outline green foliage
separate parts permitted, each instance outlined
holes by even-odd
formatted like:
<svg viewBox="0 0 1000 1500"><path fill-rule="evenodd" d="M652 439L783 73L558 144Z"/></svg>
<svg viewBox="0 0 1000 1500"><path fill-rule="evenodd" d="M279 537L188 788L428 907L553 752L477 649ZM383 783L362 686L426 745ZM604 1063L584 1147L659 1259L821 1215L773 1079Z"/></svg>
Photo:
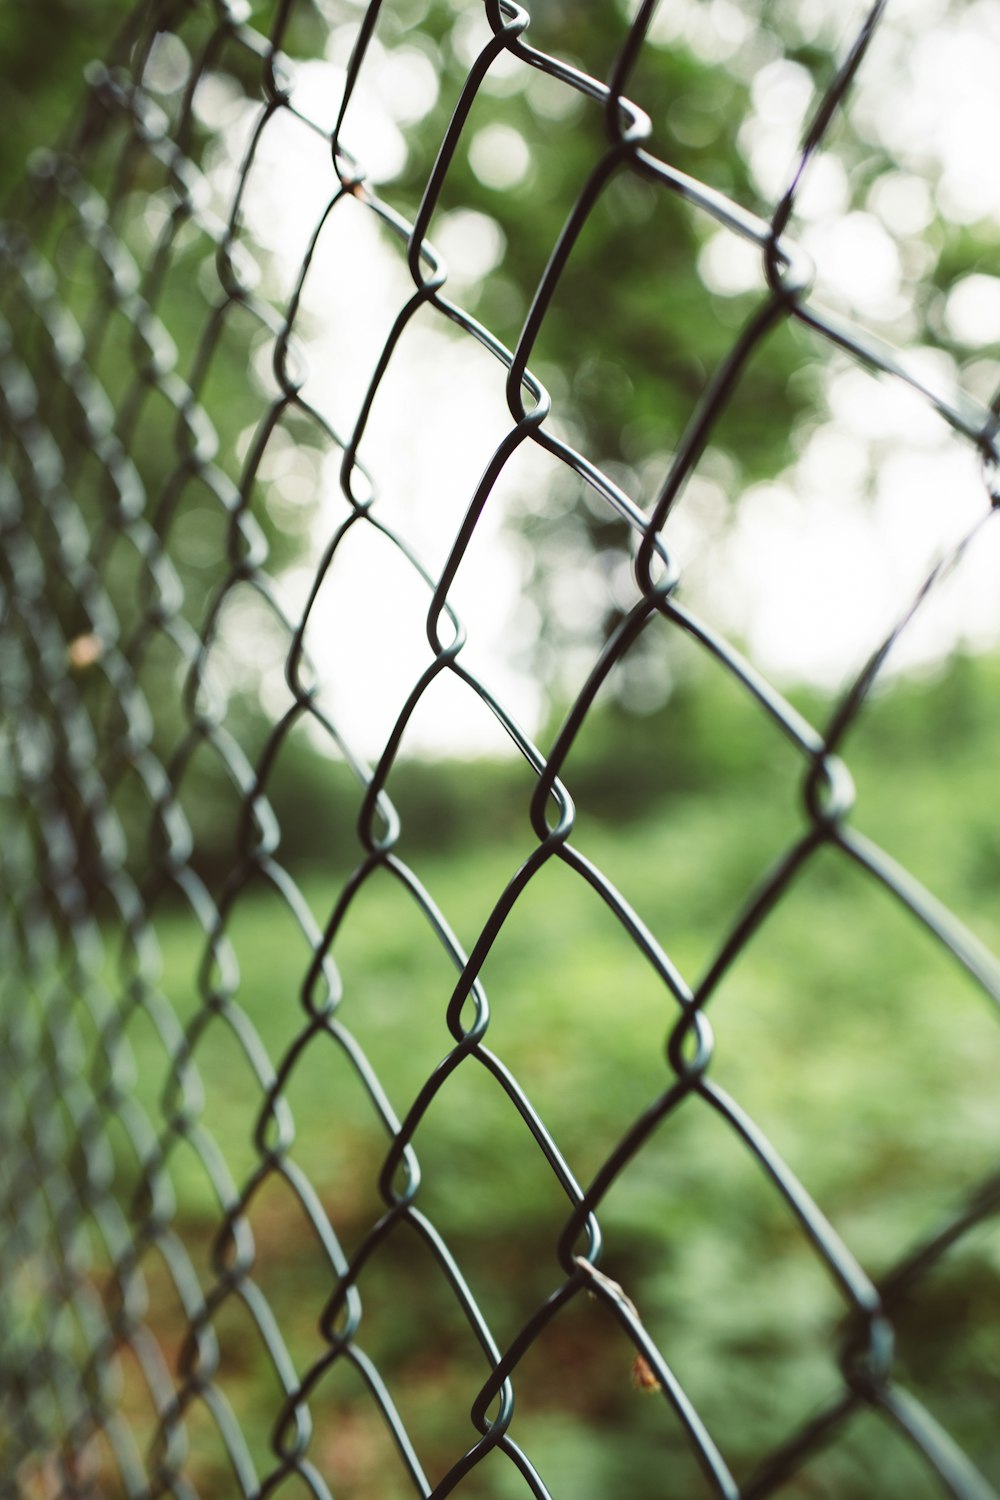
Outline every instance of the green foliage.
<svg viewBox="0 0 1000 1500"><path fill-rule="evenodd" d="M997 1117L995 1021L984 999L895 902L841 857L827 852L802 876L745 952L709 1007L719 1046L711 1073L758 1121L872 1275L879 1276L954 1210L991 1167ZM693 1100L663 1126L612 1191L602 1211L608 1273L623 1282L739 1474L835 1391L845 1308L774 1191L708 1106ZM677 1011L592 891L556 863L540 873L516 907L483 968L494 1017L486 1040L518 1077L580 1178L586 1182L638 1110L670 1082L662 1048ZM645 802L626 821L615 779L632 778L635 722L594 724L591 803L583 799L574 843L614 878L693 982L801 817L787 754L769 759L762 746L712 760L711 738L739 742L735 706L702 682L697 714L678 696L676 734L690 765L676 785L635 763ZM963 661L939 681L906 685L876 700L846 752L860 791L855 822L909 865L989 943L1000 939L993 895L999 864L977 835L988 790L995 662ZM553 1248L568 1208L511 1104L472 1057L447 1084L416 1135L424 1177L418 1204L442 1230L502 1341L561 1279ZM557 1495L625 1493L700 1496L702 1483L660 1402L631 1388L631 1348L597 1308L582 1304L552 1327L517 1378L519 1435ZM455 976L419 911L386 870L358 893L332 949L344 987L339 1017L362 1043L400 1116L451 1043L442 1016ZM433 1267L408 1233L398 1234L363 1274L364 1345L380 1362L436 1473L470 1440L460 1417L485 1372ZM894 1307L901 1377L997 1480L990 1416L999 1388L992 1333L975 1321L997 1272L997 1231L985 1225ZM405 823L400 847L467 945L533 841L513 767L409 767L449 840ZM337 1046L318 1037L297 1064L287 1088L299 1135L292 1156L309 1174L348 1250L380 1212L373 1185L387 1142L372 1108ZM303 1024L290 979L303 972L306 952L274 891L264 882L242 896L228 930L243 974L236 996L276 1061ZM273 1184L250 1204L264 1287L299 1357L318 1349L313 1323L327 1287L290 1197ZM788 1493L869 1500L874 1475L884 1496L934 1495L920 1466L880 1421L858 1420ZM205 1031L194 1056L207 1085L204 1117L238 1178L256 1164L248 1125L263 1101L221 1019ZM317 1415L348 1412L372 1493L393 1495L394 1463L371 1432L364 1398L340 1387L319 1393ZM190 925L165 910L156 921L164 953L163 987L184 1016L197 1007ZM244 1364L222 1382L265 1451L271 1400L262 1368ZM352 841L344 828L302 885L318 921L331 911ZM207 1233L213 1198L190 1154L174 1170L185 1233ZM483 1474L472 1494L519 1494L511 1476ZM334 1479L354 1448L332 1442L327 1456ZM152 1081L155 1048L143 1040L138 1066ZM493 805L512 811L505 828L482 812ZM448 790L467 780L444 817Z"/></svg>
<svg viewBox="0 0 1000 1500"><path fill-rule="evenodd" d="M622 165L603 188L571 253L531 353L530 366L553 391L557 426L644 503L651 502L708 380L733 343L737 328L760 298L725 298L707 290L698 268L699 252L717 225L705 211ZM609 149L603 107L522 67L488 75L476 98L429 233L454 209L471 209L490 218L502 231L504 250L498 269L457 296L459 301L513 348L552 249L578 197ZM736 137L748 109L749 79L699 58L686 45L649 45L628 91L652 115L652 153L749 206L759 206ZM731 499L741 485L778 470L789 451L789 435L803 414L816 406L816 388L801 376L818 354L785 328L770 340L712 438L726 463ZM527 502L515 523L526 530L540 560L553 550L571 556L575 544L598 556L606 576L633 549L628 528L566 470L555 471L550 493ZM572 18L557 4L534 16L525 38L543 51L549 46L578 64L605 78L626 35L624 17L613 7L592 7ZM468 62L468 27L457 46L454 32L441 35L437 56L442 88L437 106L411 138L406 172L383 191L412 214L465 78ZM531 161L523 179L500 187L477 168L476 147L497 125L519 134ZM551 571L539 560L531 586L543 609L545 638L559 642L571 635L550 592ZM609 600L591 635L614 622L618 610Z"/></svg>
<svg viewBox="0 0 1000 1500"><path fill-rule="evenodd" d="M109 39L132 8L131 0L8 0L0 12L0 70L5 92L5 127L0 138L0 202L5 202L22 175L26 157L41 144L50 145L61 135L78 103L84 66L94 58L95 38Z"/></svg>
<svg viewBox="0 0 1000 1500"><path fill-rule="evenodd" d="M146 52L147 103L171 122L182 159L147 144L125 110L107 110L84 84L82 68L97 52L110 58L115 27L138 9L122 0L87 8L94 31L81 24L81 6L46 2L5 10L0 25L12 90L31 89L31 145L72 149L81 174L79 182L37 163L25 176L27 117L15 111L15 127L0 146L0 190L17 177L11 217L27 216L34 260L26 269L3 259L4 310L15 352L34 382L40 423L61 447L63 498L59 512L31 457L12 441L8 461L25 501L26 521L46 572L46 599L65 637L76 691L112 748L102 767L138 875L148 860L149 793L129 771L137 741L168 766L189 732L192 709L181 712L185 693L199 712L222 716L260 753L268 724L258 700L262 658L290 642L265 597L244 577L266 559L273 578L301 556L318 479L321 433L283 395L266 365L274 349L274 325L267 302L227 294L214 269L220 228L204 176L215 139L194 114L181 115L188 73L217 26L211 8L186 3L149 8L138 36ZM206 749L191 756L182 774L179 801L214 874L232 862L232 771ZM216 71L254 96L260 91L259 63L250 77L246 50L229 41L216 53ZM58 550L68 526L80 529L82 572L68 570ZM253 267L267 279L265 257L248 250L239 266L253 288ZM311 501L286 503L283 480L290 472ZM211 642L195 671L192 643ZM166 53L153 19L170 24ZM113 421L111 440L100 441L107 411ZM248 457L257 441L262 451L252 471ZM133 676L144 701L127 694ZM98 587L85 584L90 567Z"/></svg>

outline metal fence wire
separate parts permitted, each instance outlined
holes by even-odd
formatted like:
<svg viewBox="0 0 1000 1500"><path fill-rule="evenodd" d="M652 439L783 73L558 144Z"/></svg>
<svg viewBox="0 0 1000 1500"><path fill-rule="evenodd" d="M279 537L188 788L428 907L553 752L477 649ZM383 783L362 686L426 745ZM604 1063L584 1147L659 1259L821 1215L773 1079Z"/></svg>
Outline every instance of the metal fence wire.
<svg viewBox="0 0 1000 1500"><path fill-rule="evenodd" d="M991 1497L996 1453L967 1453L900 1374L893 1343L900 1311L998 1206L1000 1177L956 1184L958 1204L932 1234L893 1246L888 1268L871 1275L761 1128L713 1076L712 996L807 866L832 857L891 898L993 1005L1000 1000L1000 967L959 920L852 824L852 781L840 750L879 682L887 653L941 573L979 542L997 501L998 404L937 394L877 335L817 309L794 227L800 192L884 17L874 4L822 90L786 189L767 220L655 155L649 118L628 96L657 6L645 0L620 21L620 45L599 82L565 54L535 49L528 11L509 0L488 0L450 18L482 34L414 214L407 218L365 178L365 144L340 135L389 5L358 10L332 131L299 101L286 53L306 11L321 32L334 12L285 0L155 0L132 13L107 61L88 67L85 106L61 147L37 154L2 233L2 390L3 998L0 1004L0 1327L0 1491L11 1496L594 1494L758 1496L887 1492L874 1477L842 1492L809 1477L814 1460L867 1421L899 1455L899 1493ZM825 727L817 728L684 603L664 528L759 346L781 324L915 391L983 459L983 513L842 697ZM597 696L637 639L685 639L792 748L803 793L797 831L730 924L697 986L606 874L574 847L571 758ZM728 1457L724 1435L672 1355L670 1329L644 1321L641 1295L601 1235L605 1202L683 1107L717 1120L840 1298L840 1318L812 1334L829 1366L828 1398L805 1414L771 1412L751 1464ZM552 418L546 388L529 368L563 277L610 180L632 174L758 250L767 284L703 389L653 505L642 505ZM552 867L589 887L663 991L667 1022L663 1083L584 1177L493 1042L484 968L509 919ZM635 602L615 623L545 753L519 727L496 687L468 667L453 590L499 478L526 445L571 474L634 539ZM538 73L603 119L604 147L580 183L512 350L453 299L429 230L483 86L497 63ZM530 846L466 952L410 862L392 779L407 726L442 677L481 702L530 771ZM379 516L377 451L362 468L365 428L396 351L430 317L479 347L503 372L509 421L438 570ZM501 1090L561 1206L547 1266L524 1269L531 1306L498 1311L442 1228L435 1204L471 1191L460 1158L421 1176L421 1129L455 1080L475 1074ZM427 589L429 657L374 760L354 752L318 694L305 647L309 613L340 548L358 531L371 533ZM338 945L373 879L391 879L453 970L439 997L451 1045L411 1098L389 1098L361 1043L337 969ZM338 434L304 396L298 308L319 236L343 212L370 214L411 278L348 431ZM557 1446L533 1452L523 1376L551 1333L585 1311L643 1387L640 1420L662 1446L662 1464L642 1475L565 1479ZM333 909L316 915L281 860L270 782L291 734L307 725L357 777L356 859ZM256 275L241 208L265 139L290 117L328 146L330 201L284 291ZM338 1057L388 1145L368 1184L370 1214L349 1233L301 1164L289 1094L307 1061L322 1081ZM282 541L259 518L260 472L280 426L298 445L341 453L341 493L304 611L289 615L278 583ZM266 608L283 649L288 702L262 736L242 732L219 664L227 608L249 597ZM285 989L272 997L273 1033L243 1008L235 932L249 889L263 886L285 913ZM228 203L207 188L198 92L226 75L260 104ZM422 1317L425 1382L458 1411L454 1435L429 1441L429 1404L401 1402L391 1367L392 1332ZM162 966L159 922L179 914L199 951L196 982ZM390 1436L368 1480L351 1469L364 1405ZM279 1285L261 1203L275 1189L293 1209ZM447 1383L456 1318L476 1346L474 1379ZM353 1135L339 1136L339 1084L329 1083L323 1141L349 1163ZM365 1289L375 1266L402 1238L416 1270ZM197 527L217 527L219 563L207 575L189 564ZM486 1223L500 1254L517 1257L517 1223ZM238 377L248 361L274 371L270 400ZM245 1399L246 1370L264 1360L268 1395ZM549 1406L575 1411L572 1362ZM392 585L371 577L374 608L392 614ZM391 1355L373 1355L366 1331L381 1320ZM208 817L189 790L209 765ZM204 1188L194 1207L177 1201L192 1173ZM147 213L145 254L127 226ZM227 819L233 851L218 854L218 824ZM726 1316L708 1295L692 1319ZM664 1245L676 1206L663 1185ZM407 1049L406 1019L397 1019L390 1045ZM980 1326L995 1288L969 1316ZM489 1217L489 1180L474 1212Z"/></svg>

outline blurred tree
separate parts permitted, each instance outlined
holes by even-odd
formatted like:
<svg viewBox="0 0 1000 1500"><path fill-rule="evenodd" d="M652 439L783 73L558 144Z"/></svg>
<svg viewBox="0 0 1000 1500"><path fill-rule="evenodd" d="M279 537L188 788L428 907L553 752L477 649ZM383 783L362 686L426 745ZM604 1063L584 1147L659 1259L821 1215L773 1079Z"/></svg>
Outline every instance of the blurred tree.
<svg viewBox="0 0 1000 1500"><path fill-rule="evenodd" d="M620 164L597 199L569 259L532 351L530 365L553 393L554 426L646 508L653 504L700 394L766 293L761 252L679 195ZM818 297L895 342L943 351L946 365L971 361L942 312L944 290L999 248L1000 229L985 200L948 212L947 194L935 193L944 158L935 160L933 123L907 137L898 124L918 48L958 22L961 6L945 15L887 19L859 75L867 92L839 110L803 183L789 230L792 239L822 246ZM807 125L859 31L864 8L804 7L765 0L692 2L658 8L625 91L650 116L649 152L768 221L793 175ZM450 244L454 222L470 210L498 227L495 270L457 292L458 301L513 347L559 231L609 145L601 104L501 53L483 80L429 232ZM809 430L826 420L830 343L791 321L783 321L758 349L712 435L699 472L715 500L707 524L723 524L743 490L789 466ZM555 464L551 490L526 496L514 523L531 541L544 626L539 648L557 684L559 652L576 638L593 646L594 629L566 617L564 573L606 600L600 634L607 633L635 594L627 578L635 541L607 503ZM468 68L489 36L483 16L432 2L416 38L384 28L385 46L427 46L442 82L435 110L409 134L407 167L384 195L413 214ZM636 6L623 1L583 10L556 0L534 10L524 40L602 80L611 79ZM974 369L982 397L1000 372ZM880 298L881 279L895 291Z"/></svg>
<svg viewBox="0 0 1000 1500"><path fill-rule="evenodd" d="M553 426L648 508L700 395L764 291L759 255L704 211L620 164L593 206L542 324L529 364L554 395ZM190 380L214 317L220 332L199 396L219 439L211 470L231 496L256 435L263 439L259 480L246 496L272 575L304 557L310 507L285 504L280 478L293 454L299 490L318 492L322 433L274 387L266 368L274 334L239 296L228 302L210 270L216 251L164 160L142 149L121 120L87 144L98 191L114 197L111 231L132 269L119 272L155 289L156 312L171 343L164 367ZM788 179L809 110L832 78L860 17L766 0L688 2L660 7L626 89L651 121L650 152L766 219ZM548 257L579 193L608 150L602 105L502 52L479 88L428 232L460 269L468 244L487 245L478 273L454 277L444 290L513 349ZM183 472L186 437L162 380L147 378L135 336L137 303L117 290L92 220L63 213L41 246L57 269L59 294L87 333L89 364L128 426L128 450L149 497L148 519L166 545L185 593L184 618L196 630L243 546L211 481ZM565 646L582 641L590 651L628 605L634 538L613 510L568 469L552 464L549 485L528 490L512 523L528 541L543 624L530 664L561 693ZM14 106L0 149L0 185L10 191L29 145L58 138L80 95L80 71L133 10L127 0L12 0L0 17L0 62ZM486 8L438 0L402 0L381 9L364 75L390 90L430 63L437 85L407 118L401 165L377 192L411 222L469 70L491 38ZM823 422L829 347L793 324L782 324L755 357L701 462L719 521L749 483L782 472L807 427ZM941 311L942 291L998 241L996 223L970 213L955 223L931 212L922 269L898 328L956 358L966 355ZM835 212L885 240L879 184L900 178L900 152L870 110L849 111L835 124L825 162ZM151 52L145 83L153 103L176 123L184 110L189 69L215 31L219 14L210 0L163 0L142 10L166 28ZM553 0L533 14L525 39L600 78L609 78L628 34L629 5L578 8ZM348 57L364 11L354 0L257 1L248 14L264 35L280 22L282 44L292 58ZM127 634L148 604L148 570L113 525L100 541L104 585ZM248 628L247 588L235 590L250 660L221 673L241 735L260 748L267 726L256 697L258 628ZM265 66L245 48L228 42L213 53L206 81L260 106ZM226 132L185 112L183 152L196 169ZM91 527L108 514L108 497L91 462L73 497ZM163 754L177 734L177 693L152 694ZM69 640L90 630L80 598L55 581ZM71 403L54 389L42 394L53 431L72 418ZM262 280L261 303L279 303L260 247L248 246ZM589 612L566 612L566 580L599 601ZM669 685L660 670L643 705L652 707ZM349 115L344 140L363 162L367 142L351 138Z"/></svg>
<svg viewBox="0 0 1000 1500"><path fill-rule="evenodd" d="M0 13L0 70L6 102L6 124L0 140L0 200L5 201L22 176L27 156L41 144L51 145L64 130L79 101L83 67L93 59L98 42L108 42L130 8L129 0L8 0Z"/></svg>
<svg viewBox="0 0 1000 1500"><path fill-rule="evenodd" d="M258 699L263 659L273 653L276 602L262 565L278 576L306 547L305 503L290 517L283 497L290 483L314 496L323 434L270 369L282 319L254 289L265 257L247 252L226 281L223 261L236 263L243 248L217 216L203 168L213 134L191 107L189 84L195 59L210 48L211 73L250 93L260 93L261 63L220 33L215 7L182 1L132 7L126 0L44 0L7 9L0 20L3 63L14 100L31 93L32 113L14 110L16 125L0 146L0 177L9 216L0 253L8 377L20 383L2 435L6 465L22 498L5 523L23 528L45 571L43 598L64 640L74 690L104 733L102 770L137 866L147 860L144 830L153 791L139 753L179 767L180 797L203 859L227 869L247 775L238 766L260 756L272 722ZM98 71L84 84L80 72L96 53L101 61L143 60L140 109L109 103ZM84 866L94 858L93 835L65 767L56 771ZM200 743L194 720L224 723L227 735ZM133 30L115 57L112 39L127 21ZM55 464L39 465L39 443L50 445ZM245 642L242 654L229 650L235 631Z"/></svg>

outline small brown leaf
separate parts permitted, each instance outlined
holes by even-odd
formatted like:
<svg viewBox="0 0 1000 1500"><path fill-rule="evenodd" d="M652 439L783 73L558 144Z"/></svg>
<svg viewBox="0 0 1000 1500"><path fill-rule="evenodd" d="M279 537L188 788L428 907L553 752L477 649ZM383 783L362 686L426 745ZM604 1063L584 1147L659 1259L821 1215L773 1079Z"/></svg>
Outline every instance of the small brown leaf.
<svg viewBox="0 0 1000 1500"><path fill-rule="evenodd" d="M661 1383L647 1360L642 1354L637 1352L633 1361L631 1375L633 1387L638 1390L646 1392L654 1392L661 1389Z"/></svg>

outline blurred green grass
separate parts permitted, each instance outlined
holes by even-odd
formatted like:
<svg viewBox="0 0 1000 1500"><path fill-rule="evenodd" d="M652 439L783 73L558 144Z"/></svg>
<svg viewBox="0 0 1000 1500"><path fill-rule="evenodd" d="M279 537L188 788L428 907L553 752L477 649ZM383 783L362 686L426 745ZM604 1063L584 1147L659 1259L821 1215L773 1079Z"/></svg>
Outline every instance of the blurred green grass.
<svg viewBox="0 0 1000 1500"><path fill-rule="evenodd" d="M759 1123L872 1276L879 1277L949 1216L995 1167L1000 1120L994 1007L899 903L835 849L810 864L726 976L709 1008L718 1043L711 1074ZM607 1273L624 1284L738 1475L839 1388L836 1358L846 1307L773 1188L710 1107L696 1098L667 1120L614 1186L601 1211ZM482 969L493 1015L486 1041L516 1076L582 1183L591 1177L635 1116L670 1083L664 1047L678 1007L591 888L566 867L550 862L520 898ZM974 663L875 700L846 753L859 789L854 823L913 871L989 945L1000 942L988 696L997 668ZM617 882L692 984L704 971L758 878L803 826L794 758L784 749L757 755L747 739L724 775L661 793L627 821L581 806L574 843ZM568 1204L511 1102L473 1056L445 1083L414 1137L424 1179L416 1200L447 1241L502 1347L562 1278L555 1249ZM518 1369L514 1431L558 1497L708 1495L665 1403L631 1388L632 1348L598 1305L581 1303L555 1322ZM444 1019L456 972L417 904L388 869L377 869L355 898L331 948L344 990L337 1016L363 1047L400 1119L452 1043ZM361 1273L362 1344L383 1370L433 1483L476 1437L467 1412L488 1368L426 1246L405 1226L394 1233ZM995 1323L1000 1236L989 1222L972 1233L895 1308L901 1378L998 1482L1000 1457L992 1420L1000 1390ZM375 1185L389 1139L343 1050L321 1035L301 1055L285 1090L297 1126L292 1158L308 1175L348 1255L382 1212ZM240 895L227 930L241 969L236 999L276 1066L307 1023L300 996L309 951L274 887L261 880ZM316 1322L335 1280L293 1192L272 1173L248 1205L258 1251L255 1273L301 1372L323 1352ZM399 846L467 949L532 843L523 783L511 772L508 817L495 817L484 840L472 817L437 851L432 838ZM339 1495L394 1498L412 1491L358 1377L336 1365L314 1396L318 1459ZM864 1414L784 1492L835 1497L934 1496L937 1488L887 1423ZM235 1038L220 1016L203 1031L193 1054L206 1091L202 1117L239 1184L259 1165L251 1134L263 1097ZM215 1320L225 1354L220 1378L265 1468L279 1394L249 1315L231 1297ZM183 1019L199 1010L197 935L181 911L163 908L155 919L163 955L162 990ZM181 1226L206 1272L216 1199L194 1152L182 1144L170 1159ZM332 912L351 853L339 847L324 865L302 863L295 875L318 924ZM163 1086L169 1063L139 1014L131 1033L145 1100ZM461 1488L469 1497L526 1494L512 1466L495 1454ZM440 776L484 784L501 773L451 767ZM215 1471L205 1437L203 1486Z"/></svg>

